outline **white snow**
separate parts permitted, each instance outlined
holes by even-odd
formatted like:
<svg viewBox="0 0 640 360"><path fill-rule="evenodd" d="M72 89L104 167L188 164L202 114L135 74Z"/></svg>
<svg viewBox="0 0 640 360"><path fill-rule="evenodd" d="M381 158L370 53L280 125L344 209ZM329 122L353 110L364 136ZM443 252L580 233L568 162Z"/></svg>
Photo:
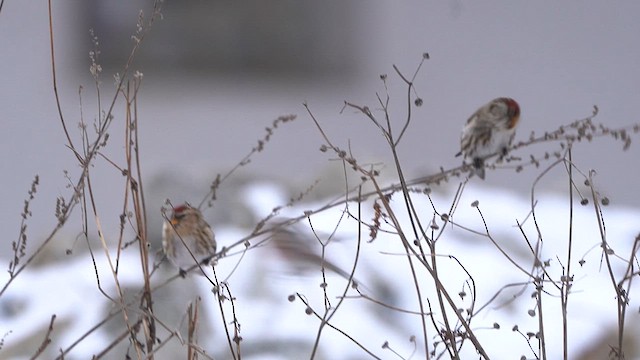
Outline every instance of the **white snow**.
<svg viewBox="0 0 640 360"><path fill-rule="evenodd" d="M243 349L251 349L254 344L280 344L277 351L246 352L243 357L249 359L276 359L309 357L320 322L315 316L306 315L301 300L288 301L288 295L300 293L322 317L325 302L321 282L320 270L293 274L287 264L277 259L267 241L265 246L248 251L239 263L239 254L221 259L217 266L218 278L224 280L238 266L228 280L241 329ZM6 334L4 349L47 328L51 315L57 314L51 349L65 348L102 319L106 310L115 307L98 289L91 261L86 254L52 266L28 268L15 279L1 299L0 334ZM617 324L616 297L599 246L601 240L592 204L580 206L577 200L574 206L571 273L574 278L573 292L569 298L568 314L570 354L575 354ZM472 292L464 283L469 278L458 264L446 256L453 254L473 277L477 294L476 311L506 285L528 282L528 277L507 260L488 238L443 223L437 216L436 221L444 231L438 242L438 268L441 280L458 306L463 309L469 308ZM529 240L534 242L538 236L531 216L525 221L530 210L530 200L516 194L468 185L452 218L454 222L483 233L483 225L477 209L469 205L476 199L494 239L510 257L527 271L531 270L532 256L515 221L520 221ZM384 342L407 359L415 349L409 340L412 335L418 344L414 358L425 358L420 317L397 312L361 299L347 298L330 321L380 358L395 358L391 351L380 348ZM368 243L368 229L363 227L360 262L355 276L363 282L363 292L392 306L412 311L419 311L415 288L399 237L381 231L374 242ZM534 357L523 338L511 330L516 323L522 332L537 332L537 318L527 315L528 310L539 312L531 295L535 287L508 286L487 308L473 318L472 327L487 352L495 358ZM541 258L550 262L547 272L557 281L566 265L569 209L567 196L536 194L536 217L544 243ZM212 335L200 335L200 344L211 354L227 354L228 348L218 304L211 292L212 285L203 277L191 275L185 280L177 279L172 283L173 289L196 285L195 293L201 295L203 318ZM610 206L603 208L607 240L617 255L628 259L631 244L638 233L639 210ZM561 354L561 308L557 290L546 282L543 309L548 355ZM346 219L338 228L339 241L327 247L327 257L350 271L357 241L357 227L354 219ZM367 354L344 336L325 326L320 341L319 354L328 359L368 358ZM244 199L262 217L286 200L276 185L258 184L246 189ZM135 251L124 251L118 278L122 287L135 289L141 286ZM102 328L73 348L73 358L89 358L115 337ZM428 297L440 327L441 314L430 275L414 260L425 306ZM337 207L312 218L316 232L324 234L331 233L344 208ZM98 251L96 258L103 288L113 299L118 299L105 256ZM334 307L347 284L344 279L327 271L327 299ZM216 225L218 242L222 245L233 243L246 234L242 230ZM425 195L414 195L413 199L425 225L430 223L434 212ZM446 190L431 196L439 213L448 213L454 192ZM635 331L638 303L632 295L627 314L627 331ZM281 216L299 215L318 204L302 204L297 207L283 210ZM626 267L623 260L612 257L612 268L618 281ZM431 322L427 317L428 339L431 350L436 337ZM463 358L474 358L475 352L468 340L462 351ZM363 206L363 220L369 222L373 215L370 201ZM154 283L161 283L174 272L158 271L154 276ZM391 201L398 214L403 212L401 197L397 194ZM231 330L231 308L228 300L224 305L227 324ZM185 329L179 322L166 324L175 329ZM462 301L457 293L463 290L468 294ZM348 206L352 214L356 214L356 203ZM158 312L156 316L164 321L166 314ZM499 330L490 329L495 322L501 326ZM9 279L6 272L1 279L3 284ZM405 219L403 225L405 232L410 230ZM578 263L580 258L586 261L582 267ZM356 295L351 288L347 294Z"/></svg>

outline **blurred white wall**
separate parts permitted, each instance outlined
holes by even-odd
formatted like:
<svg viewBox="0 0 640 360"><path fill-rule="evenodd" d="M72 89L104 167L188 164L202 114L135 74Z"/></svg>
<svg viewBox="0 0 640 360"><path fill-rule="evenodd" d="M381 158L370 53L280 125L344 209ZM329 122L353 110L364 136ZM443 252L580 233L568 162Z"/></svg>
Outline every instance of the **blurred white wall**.
<svg viewBox="0 0 640 360"><path fill-rule="evenodd" d="M404 121L403 85L393 74L392 63L411 75L425 50L431 56L415 82L425 106L414 110L412 127L400 149L405 168L412 177L456 165L461 125L478 106L499 95L516 98L522 107L522 121L517 138L527 138L531 131L541 132L589 115L594 104L600 107L599 121L613 128L639 121L640 46L638 42L640 3L625 0L614 5L597 1L570 2L542 1L531 2L479 1L387 1L308 2L282 1L266 3L260 1L236 2L166 1L163 20L155 23L134 66L145 74L138 105L145 176L150 184L165 184L148 188L152 226L159 225L159 206L165 198L194 201L205 194L213 174L231 169L264 134L264 127L279 115L295 113L299 120L278 130L267 148L240 174L290 183L299 191L324 174L325 181L335 165L317 150L322 141L301 103L307 102L334 141L345 149L349 146L361 162L390 162L383 139L368 121L350 111L339 114L345 100L377 108L375 93L385 94L377 75L387 73L397 123ZM7 1L0 14L0 119L2 126L0 136L3 212L0 224L17 237L20 211L34 173L42 177L28 231L35 242L53 226L55 198L69 193L62 169L77 175L78 167L64 140L52 92L47 10L46 3ZM113 75L126 60L141 6L149 16L149 2L65 2L55 2L53 12L59 87L64 115L75 137L80 116L78 90L82 84L85 122L97 117L94 86L88 71L89 27L98 34L104 67L101 89L105 102L113 95ZM600 190L615 203L638 206L639 147L635 144L624 154L618 142L598 140L592 145L578 144L573 158L582 169L597 168ZM104 219L116 229L123 180L102 161L93 185L104 190L99 196L112 219ZM525 197L534 177L532 171L523 176L506 171L490 172L484 185L513 188ZM543 188L565 190L568 186L559 171L543 184ZM116 115L111 141L121 140L122 109ZM122 158L117 146L108 152L116 160ZM9 244L0 253L7 255ZM71 225L68 235L76 235Z"/></svg>

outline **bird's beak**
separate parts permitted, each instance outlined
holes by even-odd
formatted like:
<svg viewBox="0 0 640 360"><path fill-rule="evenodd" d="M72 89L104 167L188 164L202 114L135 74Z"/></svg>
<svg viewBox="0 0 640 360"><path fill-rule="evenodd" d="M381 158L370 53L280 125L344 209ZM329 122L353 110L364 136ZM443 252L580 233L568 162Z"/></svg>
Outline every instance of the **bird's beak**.
<svg viewBox="0 0 640 360"><path fill-rule="evenodd" d="M519 115L515 115L514 117L513 115L509 121L508 125L508 129L510 129L514 128L517 124L519 120Z"/></svg>
<svg viewBox="0 0 640 360"><path fill-rule="evenodd" d="M170 221L170 223L174 226L176 226L178 224L178 220L176 218L172 218Z"/></svg>

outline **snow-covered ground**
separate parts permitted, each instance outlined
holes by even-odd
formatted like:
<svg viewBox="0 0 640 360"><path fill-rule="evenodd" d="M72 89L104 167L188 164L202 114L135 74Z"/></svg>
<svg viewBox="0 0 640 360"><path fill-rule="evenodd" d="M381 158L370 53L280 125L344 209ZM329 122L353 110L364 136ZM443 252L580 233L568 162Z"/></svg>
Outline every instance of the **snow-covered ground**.
<svg viewBox="0 0 640 360"><path fill-rule="evenodd" d="M216 267L218 279L227 279L241 328L243 359L297 359L310 357L320 320L305 313L305 306L299 298L289 302L289 295L300 294L316 312L323 314L324 302L320 266L280 257L273 243L268 241L241 257L237 254L221 259ZM28 269L19 275L0 299L0 334L4 334L4 343L0 354L1 358L27 358L34 353L48 326L52 314L56 315L51 341L43 358L52 358L101 321L115 306L99 291L91 260L86 252L50 266ZM614 333L617 325L616 296L600 249L601 239L593 205L580 206L577 199L574 203L571 272L574 282L568 305L568 333L570 358L575 358L608 333ZM436 216L436 223L444 230L438 241L438 268L441 280L460 308L469 309L472 292L464 283L470 278L448 255L454 256L473 278L476 295L475 312L507 285L526 283L529 279L501 253L489 238L444 223ZM484 226L476 208L470 205L476 199L493 238L506 254L527 271L531 270L532 256L516 222L524 223L523 228L530 242L537 240L528 194L506 193L471 183L466 189L452 218L455 223L483 233ZM399 358L381 345L386 342L404 358L425 358L420 316L380 306L361 298L348 297L329 322L382 359ZM165 283L176 271L164 264L153 276L153 284L162 286L154 292L155 316L162 321L158 335L161 340L168 335L163 326L180 331L186 340L185 314L188 303L202 297L199 344L215 358L230 358L225 332L218 303L206 278L195 275ZM369 230L363 226L360 258L355 276L362 284L362 292L393 307L415 312L419 310L415 287L399 238L382 230L375 241L367 243ZM532 296L534 286L509 286L473 319L472 328L488 354L497 359L535 358L522 336L512 330L516 324L522 332L537 332L538 317L527 314L530 309L539 314ZM566 266L569 224L569 198L536 194L536 217L543 243L541 260L549 260L548 273L557 282ZM640 211L614 205L602 208L607 241L616 254L612 258L612 268L618 282L623 274L632 244L639 231ZM553 285L545 282L542 308L547 352L552 359L562 355L562 324L560 300ZM326 248L326 259L350 272L358 241L357 222L346 217L339 225L331 243ZM368 354L336 330L324 327L318 351L319 359L368 359ZM264 217L275 207L288 201L282 190L275 184L253 183L243 190L242 201L248 202L256 217ZM105 325L78 344L65 358L86 359L102 350L126 328L121 324L122 314L117 314L114 321L121 326ZM118 280L131 301L140 288L141 278L135 246L123 252ZM316 232L323 241L332 233L345 209L339 206L311 217ZM425 305L428 298L440 328L441 315L430 276L414 261ZM102 289L114 299L118 299L104 254L94 249ZM220 246L228 245L247 235L247 230L213 223ZM347 284L344 278L327 271L327 299L334 307ZM638 303L633 286L625 325L629 336L638 335ZM174 338L155 355L159 360L185 357L186 349ZM448 188L431 194L436 211L448 214L454 191ZM430 224L434 210L426 196L414 194L413 199L424 224ZM317 244L306 221L294 226L294 240ZM298 206L284 209L280 217L294 217L325 203L303 203ZM427 338L431 350L437 337L427 316ZM468 340L461 353L463 359L478 357ZM363 205L363 220L369 222L373 216L371 201ZM120 346L104 358L123 358L125 350ZM398 214L402 213L401 197L397 195L391 200ZM224 306L228 327L232 318L230 303L225 301ZM137 302L129 308L129 318L136 319ZM351 202L349 212L357 214L357 205ZM463 290L468 294L463 301L457 294ZM404 231L411 229L404 218ZM9 279L4 272L2 285ZM500 329L492 329L494 323L500 324ZM357 295L352 288L347 295ZM415 335L415 346L409 339Z"/></svg>

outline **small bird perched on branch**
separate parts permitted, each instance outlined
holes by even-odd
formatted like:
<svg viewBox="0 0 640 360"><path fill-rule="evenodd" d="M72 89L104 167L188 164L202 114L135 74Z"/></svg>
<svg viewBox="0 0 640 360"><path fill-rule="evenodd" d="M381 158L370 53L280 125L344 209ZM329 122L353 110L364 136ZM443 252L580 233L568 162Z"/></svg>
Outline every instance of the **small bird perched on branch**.
<svg viewBox="0 0 640 360"><path fill-rule="evenodd" d="M210 226L204 219L200 210L186 203L173 208L171 217L164 221L163 228L163 250L167 257L175 266L179 268L181 277L185 277L187 270L197 264L201 264L208 265L211 259L216 252L216 242L214 234Z"/></svg>
<svg viewBox="0 0 640 360"><path fill-rule="evenodd" d="M478 109L467 121L463 129L461 137L461 150L456 156L464 155L464 159L471 159L473 167L472 175L477 174L481 179L485 179L485 172L484 163L486 159L499 154L501 160L507 153L509 147L515 135L515 129L519 121L520 115L520 108L517 102L510 98L497 98Z"/></svg>

